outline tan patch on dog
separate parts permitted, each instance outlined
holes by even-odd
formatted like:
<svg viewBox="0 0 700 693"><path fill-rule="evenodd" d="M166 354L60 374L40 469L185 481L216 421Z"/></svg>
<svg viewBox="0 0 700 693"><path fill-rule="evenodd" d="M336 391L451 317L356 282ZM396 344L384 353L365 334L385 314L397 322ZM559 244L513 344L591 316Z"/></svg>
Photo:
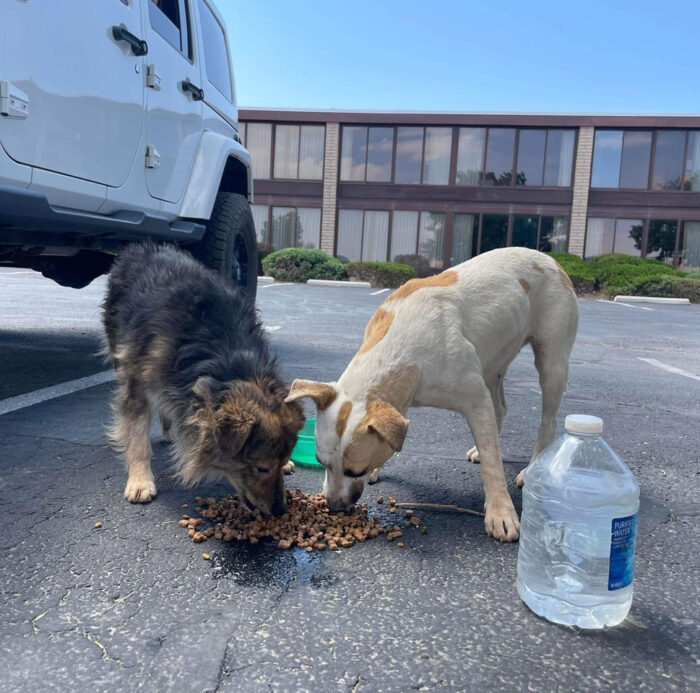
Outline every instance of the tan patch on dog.
<svg viewBox="0 0 700 693"><path fill-rule="evenodd" d="M560 264L555 260L557 267L558 271L562 282L565 288L573 292L574 288L570 278L566 272Z"/></svg>
<svg viewBox="0 0 700 693"><path fill-rule="evenodd" d="M336 432L339 438L341 438L346 429L348 420L352 409L352 402L346 401L341 407L338 414L338 418L336 424Z"/></svg>
<svg viewBox="0 0 700 693"><path fill-rule="evenodd" d="M538 263L534 262L532 266L535 270L541 273L544 273L545 271Z"/></svg>
<svg viewBox="0 0 700 693"><path fill-rule="evenodd" d="M526 294L528 294L529 293L531 289L531 285L525 280L520 278L519 282L523 288Z"/></svg>
<svg viewBox="0 0 700 693"><path fill-rule="evenodd" d="M367 394L367 402L368 408L372 401L377 400L387 402L404 412L411 402L420 380L420 369L416 364L404 368L393 370L383 377L380 382L369 390Z"/></svg>
<svg viewBox="0 0 700 693"><path fill-rule="evenodd" d="M335 399L337 395L335 388L326 383L296 379L293 383L288 395L283 401L288 403L304 397L309 397L314 400L319 410L323 411L329 407Z"/></svg>
<svg viewBox="0 0 700 693"><path fill-rule="evenodd" d="M444 288L456 284L459 278L457 272L449 270L433 276L421 279L413 279L408 281L387 298L386 303L408 297L412 294L419 290L427 288Z"/></svg>
<svg viewBox="0 0 700 693"><path fill-rule="evenodd" d="M389 330L395 316L380 307L370 321L366 329L364 342L358 353L359 354L365 353L373 348L385 337Z"/></svg>

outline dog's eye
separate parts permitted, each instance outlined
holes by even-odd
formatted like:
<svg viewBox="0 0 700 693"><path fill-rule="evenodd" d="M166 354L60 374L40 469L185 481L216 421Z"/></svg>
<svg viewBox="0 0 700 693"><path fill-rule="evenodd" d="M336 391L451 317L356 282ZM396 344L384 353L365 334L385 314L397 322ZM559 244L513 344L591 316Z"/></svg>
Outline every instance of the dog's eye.
<svg viewBox="0 0 700 693"><path fill-rule="evenodd" d="M261 474L265 474L269 473L270 470L267 468L260 467L256 467L257 472Z"/></svg>

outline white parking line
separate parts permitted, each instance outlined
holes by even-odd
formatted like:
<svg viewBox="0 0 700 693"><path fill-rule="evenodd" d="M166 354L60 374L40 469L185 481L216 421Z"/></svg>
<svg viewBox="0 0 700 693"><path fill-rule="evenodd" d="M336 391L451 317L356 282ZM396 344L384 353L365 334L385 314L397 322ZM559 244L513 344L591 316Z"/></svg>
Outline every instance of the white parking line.
<svg viewBox="0 0 700 693"><path fill-rule="evenodd" d="M700 381L700 377L689 372L663 363L655 359L638 357L639 360L649 364L660 369L695 380Z"/></svg>
<svg viewBox="0 0 700 693"><path fill-rule="evenodd" d="M370 293L371 297L372 296L384 293L389 291L392 289L386 288Z"/></svg>
<svg viewBox="0 0 700 693"><path fill-rule="evenodd" d="M262 328L267 332L274 332L280 330L282 326L280 325L273 325L269 326L267 325Z"/></svg>
<svg viewBox="0 0 700 693"><path fill-rule="evenodd" d="M626 303L620 302L616 302L608 300L602 299L595 299L599 302L603 302L619 306L623 306L631 308L636 308L649 311L654 311L654 309L642 306L634 305Z"/></svg>
<svg viewBox="0 0 700 693"><path fill-rule="evenodd" d="M287 282L289 283L280 283L268 284L258 287L260 289L266 289L278 287L283 286L287 286L292 284L292 282Z"/></svg>
<svg viewBox="0 0 700 693"><path fill-rule="evenodd" d="M112 381L117 377L113 370L108 370L89 376L62 383L0 401L0 416L12 412L79 391Z"/></svg>

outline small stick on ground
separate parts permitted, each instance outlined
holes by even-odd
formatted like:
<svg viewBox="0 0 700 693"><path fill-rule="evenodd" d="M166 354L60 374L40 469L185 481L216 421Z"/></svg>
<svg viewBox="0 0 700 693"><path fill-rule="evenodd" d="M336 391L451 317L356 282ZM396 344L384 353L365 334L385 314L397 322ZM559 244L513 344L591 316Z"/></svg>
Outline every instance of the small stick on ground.
<svg viewBox="0 0 700 693"><path fill-rule="evenodd" d="M396 503L394 507L405 509L416 509L437 510L446 511L469 514L481 517L485 517L485 513L452 505L425 503Z"/></svg>

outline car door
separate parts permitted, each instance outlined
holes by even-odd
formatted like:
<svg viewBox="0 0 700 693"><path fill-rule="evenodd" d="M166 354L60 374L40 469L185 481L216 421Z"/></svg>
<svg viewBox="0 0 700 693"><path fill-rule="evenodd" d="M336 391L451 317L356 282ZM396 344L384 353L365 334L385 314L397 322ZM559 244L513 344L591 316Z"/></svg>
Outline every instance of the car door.
<svg viewBox="0 0 700 693"><path fill-rule="evenodd" d="M139 41L142 33L141 0L105 0L86 2L79 0L0 0L0 144L11 158L21 163L110 186L120 186L126 181L138 151L144 121L142 64L143 58L137 55L141 43L130 44L124 39L127 35Z"/></svg>
<svg viewBox="0 0 700 693"><path fill-rule="evenodd" d="M149 49L146 82L146 180L150 196L169 202L177 202L182 196L198 145L202 127L202 93L200 87L200 74L193 43L190 8L187 0L145 0L144 18Z"/></svg>

